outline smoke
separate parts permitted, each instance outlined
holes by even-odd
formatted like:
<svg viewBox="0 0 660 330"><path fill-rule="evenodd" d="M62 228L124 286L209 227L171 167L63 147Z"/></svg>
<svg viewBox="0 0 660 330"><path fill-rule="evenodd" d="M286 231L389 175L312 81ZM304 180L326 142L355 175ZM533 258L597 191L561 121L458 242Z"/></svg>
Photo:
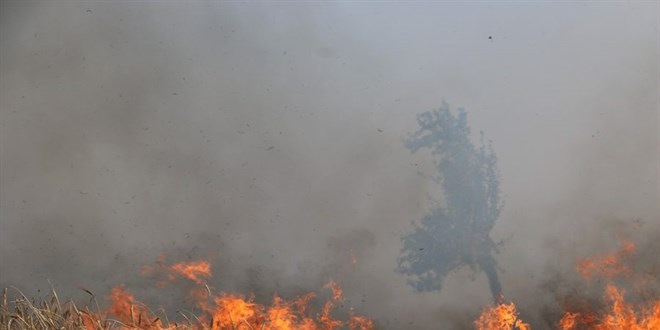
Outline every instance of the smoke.
<svg viewBox="0 0 660 330"><path fill-rule="evenodd" d="M428 148L436 158L437 174L430 178L438 185L445 205L434 208L411 233L402 238L403 245L402 254L399 258L399 271L413 277L407 282L420 291L439 291L447 274L456 268L468 266L474 270L482 270L487 275L491 292L496 303L501 297L502 291L493 254L496 250L490 234L501 211L501 206L497 158L490 144L488 153L482 137L481 146L478 150L470 141L470 131L465 110L459 109L457 115L452 114L448 104L444 103L440 109L418 115L418 123L421 128L407 140L406 146L413 152Z"/></svg>
<svg viewBox="0 0 660 330"><path fill-rule="evenodd" d="M416 129L415 114L437 108L442 99L470 110L470 125L486 132L496 146L506 204L491 237L506 242L497 260L503 292L533 325L544 324L543 306L557 306L547 283L557 274L569 285L575 259L616 247L616 231L625 228L639 242L651 242L660 228L658 184L658 9L655 3L613 4L430 4L290 3L286 4L121 2L2 2L0 17L0 286L16 286L31 296L48 289L48 278L63 296L81 296L80 285L102 296L120 282L146 302L176 299L139 276L140 267L165 254L171 261L209 259L214 267L213 287L255 294L266 301L276 291L284 296L317 289L331 276L344 286L347 303L387 328L467 327L491 297L486 277L461 268L447 276L441 293L415 293L395 270L403 235L432 208L426 196L437 188L416 172L432 173L434 166L429 155L410 154L402 140ZM638 265L653 265L650 253Z"/></svg>

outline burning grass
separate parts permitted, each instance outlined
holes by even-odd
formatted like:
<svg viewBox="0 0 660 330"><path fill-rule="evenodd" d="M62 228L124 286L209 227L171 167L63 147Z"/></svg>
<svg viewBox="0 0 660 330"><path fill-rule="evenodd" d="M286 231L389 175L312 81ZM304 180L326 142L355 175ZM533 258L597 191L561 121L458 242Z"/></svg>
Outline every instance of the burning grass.
<svg viewBox="0 0 660 330"><path fill-rule="evenodd" d="M122 284L113 288L107 298L110 306L102 310L93 293L84 289L91 297L90 303L82 308L71 301L62 303L53 288L48 298L37 302L29 299L19 291L15 289L18 299L8 300L8 289L4 290L0 307L0 329L79 329L84 330L133 329L156 330L175 329L198 330L299 330L322 330L342 329L360 330L375 329L374 321L354 313L352 309L342 319L337 317L335 309L344 303L343 290L336 281L330 281L322 289L323 293L311 292L290 300L275 295L269 305L258 304L252 297L231 293L214 294L207 282L213 275L210 263L203 261L166 264L164 258L160 258L155 266L143 267L142 274L156 280L160 288L186 280L193 288L189 295L198 313L178 312L175 322L170 320L165 310L156 312L140 302ZM660 299L651 294L645 285L651 283L644 276L636 275L627 260L635 255L636 247L632 242L622 242L622 247L617 251L593 258L580 260L577 264L576 271L591 289L602 290L602 300L597 303L587 303L578 297L573 297L571 306L565 307L562 318L558 317L553 328L560 330L660 330ZM531 330L530 324L525 322L513 302L505 302L503 298L499 304L485 308L473 325L476 330ZM324 303L318 297L327 297Z"/></svg>
<svg viewBox="0 0 660 330"><path fill-rule="evenodd" d="M660 330L660 299L649 297L645 285L645 280L633 273L627 261L634 253L637 247L632 242L622 241L622 246L618 251L594 258L580 260L575 269L587 283L587 285L604 286L601 303L595 307L585 303L580 303L581 298L574 298L573 303L581 308L566 308L561 319L557 321L555 328L561 330ZM502 303L484 309L478 320L473 323L478 330L530 330L531 326L520 319L514 303ZM615 285L616 280L631 283L636 289L635 296L639 299L631 299L622 288Z"/></svg>
<svg viewBox="0 0 660 330"><path fill-rule="evenodd" d="M94 330L121 329L168 330L174 329L207 330L290 330L294 329L311 330L346 328L353 330L366 330L374 328L374 323L368 318L355 314L351 308L347 320L336 319L333 311L337 305L343 303L343 291L336 282L331 281L323 288L329 292L330 297L317 312L312 311L310 302L317 298L317 293L312 292L290 300L275 295L271 304L267 306L255 302L253 297L246 297L240 294L222 293L214 295L206 282L211 276L211 265L205 261L165 265L164 260L160 259L157 265L143 268L143 274L149 276L164 275L165 279L158 282L158 286L163 287L177 279L184 279L196 284L190 293L196 308L201 311L196 314L179 312L179 321L170 321L164 311L156 313L147 306L141 303L121 284L113 288L107 298L111 305L106 309L102 310L91 291L85 290L92 298L94 308L90 310L90 306L80 307L70 300L62 304L53 288L48 299L37 302L31 300L16 289L19 298L9 301L6 288L0 308L0 329L71 329Z"/></svg>

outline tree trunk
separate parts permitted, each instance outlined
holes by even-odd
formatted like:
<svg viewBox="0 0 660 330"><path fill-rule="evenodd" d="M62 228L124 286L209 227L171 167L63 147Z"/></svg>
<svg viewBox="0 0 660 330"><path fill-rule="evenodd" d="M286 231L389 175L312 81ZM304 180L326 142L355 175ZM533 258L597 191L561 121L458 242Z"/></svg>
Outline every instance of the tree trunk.
<svg viewBox="0 0 660 330"><path fill-rule="evenodd" d="M502 296L502 288L497 274L496 265L495 261L490 254L481 258L480 266L481 268L487 276L489 284L490 289L495 303L499 303L500 299Z"/></svg>

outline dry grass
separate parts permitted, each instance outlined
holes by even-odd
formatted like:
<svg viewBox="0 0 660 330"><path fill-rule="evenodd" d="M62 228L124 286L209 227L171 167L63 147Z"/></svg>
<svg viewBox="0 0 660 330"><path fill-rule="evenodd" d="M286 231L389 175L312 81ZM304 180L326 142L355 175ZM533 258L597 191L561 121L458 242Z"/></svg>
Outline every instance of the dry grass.
<svg viewBox="0 0 660 330"><path fill-rule="evenodd" d="M268 328L305 329L334 329L341 327L356 330L374 329L373 321L363 317L349 313L350 319L345 322L333 319L329 314L334 302L341 299L339 288L333 290L333 300L326 302L316 318L303 314L304 308L296 304L307 304L313 295L309 294L295 301L287 302L281 299L274 299L274 305L269 308L238 298L220 295L222 302L215 302L223 306L216 311L198 316L191 312L177 311L177 320L182 322L170 322L164 309L157 312L136 301L131 294L123 290L123 286L116 287L109 297L113 304L106 309L101 310L94 294L89 290L81 289L91 297L87 303L77 304L71 300L62 302L51 285L51 292L43 298L30 299L17 288L4 289L0 303L0 330L34 329L39 330L127 330L132 329L155 330L264 330ZM205 285L209 297L213 296L209 287Z"/></svg>
<svg viewBox="0 0 660 330"><path fill-rule="evenodd" d="M45 330L79 329L83 330L138 329L171 329L190 330L195 328L190 317L183 315L188 324L169 323L165 317L163 322L160 318L150 321L141 320L140 314L128 324L110 318L100 317L101 313L95 298L91 292L85 290L90 296L96 310L91 310L87 307L81 308L72 301L60 302L56 292L52 288L50 296L39 301L29 300L19 289L13 289L17 294L18 298L9 300L8 291L5 287L2 296L2 300L0 304L0 330L28 329Z"/></svg>

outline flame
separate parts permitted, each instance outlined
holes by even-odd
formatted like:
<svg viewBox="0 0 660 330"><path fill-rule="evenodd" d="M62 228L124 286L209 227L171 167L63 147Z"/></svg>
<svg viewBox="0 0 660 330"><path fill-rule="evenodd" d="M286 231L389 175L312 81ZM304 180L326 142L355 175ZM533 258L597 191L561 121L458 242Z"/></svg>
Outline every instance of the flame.
<svg viewBox="0 0 660 330"><path fill-rule="evenodd" d="M562 318L559 322L559 328L562 329L568 330L569 329L574 329L575 327L578 323L578 318L580 317L580 313L578 313L566 312Z"/></svg>
<svg viewBox="0 0 660 330"><path fill-rule="evenodd" d="M352 309L350 313L351 317L348 324L350 330L371 329L375 328L374 327L374 322L371 320L365 317L357 315L354 315L353 311Z"/></svg>
<svg viewBox="0 0 660 330"><path fill-rule="evenodd" d="M160 273L165 272L167 276L167 280L161 280L157 282L157 287L164 287L168 282L172 282L178 278L184 278L192 281L198 284L204 284L206 280L212 276L211 268L211 264L207 261L180 262L169 266L166 266L164 261L165 257L161 256L157 259L156 266L148 265L142 267L141 272L143 276L153 277Z"/></svg>
<svg viewBox="0 0 660 330"><path fill-rule="evenodd" d="M134 329L134 328L151 330L152 329L172 329L169 327L164 327L159 318L151 314L146 306L137 303L133 295L125 289L123 285L120 285L112 289L109 297L112 303L107 312L123 324L119 329ZM91 328L87 324L88 329Z"/></svg>
<svg viewBox="0 0 660 330"><path fill-rule="evenodd" d="M197 285L191 290L189 295L202 313L188 321L189 325L183 328L175 323L170 325L164 323L150 311L148 307L139 303L123 285L119 285L112 290L109 296L112 305L105 311L97 314L90 314L83 319L87 330L99 329L101 320L113 319L119 322L118 330L134 329L155 330L182 329L201 330L251 330L255 329L268 330L330 330L345 326L352 330L369 330L374 328L374 322L365 317L354 314L352 308L349 312L349 319L345 322L335 318L333 312L336 303L343 303L343 291L337 282L331 280L322 288L330 290L331 299L325 302L317 315L309 312L310 303L316 298L316 294L311 292L291 300L275 295L270 306L261 305L254 301L254 297L247 297L240 294L222 293L214 296L206 282L211 276L211 264L205 261L181 262L166 267L163 257L158 259L157 266L142 267L142 275L155 276L166 270L167 280L171 282L180 278L190 281Z"/></svg>
<svg viewBox="0 0 660 330"><path fill-rule="evenodd" d="M198 284L203 284L205 280L211 277L211 266L209 262L205 261L199 261L195 262L181 262L170 266L170 272L169 276L170 280L174 280L178 276L186 278Z"/></svg>
<svg viewBox="0 0 660 330"><path fill-rule="evenodd" d="M343 300L343 291L341 287L333 280L331 280L323 287L329 289L333 292L332 293L333 298L335 301L342 302Z"/></svg>
<svg viewBox="0 0 660 330"><path fill-rule="evenodd" d="M626 261L636 250L635 244L627 241L622 241L620 250L591 259L583 259L578 262L576 269L579 274L588 282L595 278L601 278L605 280L605 288L603 296L603 308L595 311L583 306L580 311L572 310L566 311L557 323L557 330L660 330L660 299L646 299L639 303L632 303L626 300L626 292L611 283L615 278L621 276L628 280L632 280L634 287L644 293L644 285L648 284L648 280L634 275ZM530 325L520 320L514 304L501 303L496 306L485 309L480 316L474 323L477 330L510 330L514 329L527 330L531 329Z"/></svg>
<svg viewBox="0 0 660 330"><path fill-rule="evenodd" d="M636 248L633 242L626 241L622 242L622 247L619 251L596 258L592 259L584 259L579 262L577 266L577 272L588 281L597 276L601 276L607 278L611 278L620 274L630 276L631 272L628 266L622 261L632 254Z"/></svg>
<svg viewBox="0 0 660 330"><path fill-rule="evenodd" d="M529 330L531 329L530 325L524 322L518 318L518 313L515 306L512 302L508 304L502 302L495 306L484 309L479 318L474 323L477 330Z"/></svg>
<svg viewBox="0 0 660 330"><path fill-rule="evenodd" d="M334 304L330 301L329 301L325 303L323 307L322 312L319 316L319 321L320 319L321 324L323 324L325 329L331 330L337 327L341 327L343 323L341 321L333 319L331 315L332 309L334 308Z"/></svg>
<svg viewBox="0 0 660 330"><path fill-rule="evenodd" d="M566 330L580 329L584 327L597 330L645 330L660 329L660 299L647 305L634 305L626 302L624 297L625 292L611 284L608 284L605 291L604 298L607 304L607 309L598 315L592 313L566 312L559 323L559 329Z"/></svg>
<svg viewBox="0 0 660 330"><path fill-rule="evenodd" d="M578 272L585 280L590 281L597 276L605 278L608 282L603 295L605 309L599 312L589 311L582 312L570 311L566 312L558 324L559 329L564 330L580 329L585 327L598 330L613 330L617 329L638 330L660 329L660 299L640 304L631 304L625 300L625 291L610 283L617 275L623 275L628 278L634 276L625 261L628 257L633 254L636 248L633 242L623 241L622 246L618 251L593 259L585 259L580 261L577 268ZM643 282L633 281L634 286L643 290Z"/></svg>
<svg viewBox="0 0 660 330"><path fill-rule="evenodd" d="M243 328L248 329L250 324L258 327L264 322L260 322L263 318L263 308L253 302L251 298L246 300L242 295L228 294L222 294L214 298L215 306L211 309L212 313L212 325L211 329L230 329L234 328L241 329Z"/></svg>
<svg viewBox="0 0 660 330"><path fill-rule="evenodd" d="M297 315L292 312L292 305L280 297L274 296L272 307L268 311L267 319L271 320L271 326L276 329L292 329L295 327L299 328L301 325L297 321Z"/></svg>

